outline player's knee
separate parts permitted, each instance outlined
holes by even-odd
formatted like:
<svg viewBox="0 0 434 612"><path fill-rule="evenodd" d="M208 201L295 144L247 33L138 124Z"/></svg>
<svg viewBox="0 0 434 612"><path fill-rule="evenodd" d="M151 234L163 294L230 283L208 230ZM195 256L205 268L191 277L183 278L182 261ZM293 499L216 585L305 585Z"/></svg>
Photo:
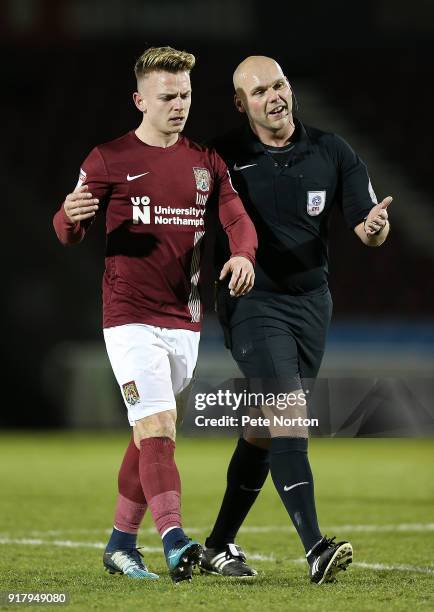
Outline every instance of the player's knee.
<svg viewBox="0 0 434 612"><path fill-rule="evenodd" d="M142 439L153 437L167 437L175 441L176 437L176 410L171 410L159 413L137 420L134 426L134 441L136 446L140 451L140 443Z"/></svg>
<svg viewBox="0 0 434 612"><path fill-rule="evenodd" d="M139 434L136 430L136 428L134 425L133 431L133 435L134 443L137 449L140 451L140 443L141 439Z"/></svg>

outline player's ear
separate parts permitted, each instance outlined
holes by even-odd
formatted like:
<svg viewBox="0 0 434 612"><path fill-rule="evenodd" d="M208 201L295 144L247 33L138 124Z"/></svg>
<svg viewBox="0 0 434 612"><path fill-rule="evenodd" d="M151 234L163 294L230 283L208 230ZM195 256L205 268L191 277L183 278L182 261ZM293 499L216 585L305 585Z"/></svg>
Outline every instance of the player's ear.
<svg viewBox="0 0 434 612"><path fill-rule="evenodd" d="M136 107L136 108L142 112L146 112L146 105L144 100L142 96L139 92L134 92L133 95L133 100Z"/></svg>
<svg viewBox="0 0 434 612"><path fill-rule="evenodd" d="M242 101L236 92L234 95L234 102L235 106L239 112L244 113L245 113L245 109Z"/></svg>

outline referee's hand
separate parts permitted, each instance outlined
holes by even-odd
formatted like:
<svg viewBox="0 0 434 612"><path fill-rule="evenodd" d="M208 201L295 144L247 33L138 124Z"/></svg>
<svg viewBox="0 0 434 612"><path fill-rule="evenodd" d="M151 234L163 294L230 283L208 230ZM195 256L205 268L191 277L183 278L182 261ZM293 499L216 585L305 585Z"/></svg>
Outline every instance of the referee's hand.
<svg viewBox="0 0 434 612"><path fill-rule="evenodd" d="M393 199L391 196L387 196L383 201L376 205L372 207L370 212L365 221L364 226L365 232L368 236L372 236L381 232L384 228L387 222L388 218L388 214L387 209Z"/></svg>
<svg viewBox="0 0 434 612"><path fill-rule="evenodd" d="M236 256L230 258L224 265L220 274L219 280L223 280L231 271L232 275L229 283L230 295L234 297L239 297L249 292L253 287L255 275L252 263L246 258L242 256Z"/></svg>
<svg viewBox="0 0 434 612"><path fill-rule="evenodd" d="M99 200L96 198L92 198L92 194L88 190L88 186L86 185L80 187L72 193L67 195L63 206L66 214L71 222L75 223L95 216Z"/></svg>

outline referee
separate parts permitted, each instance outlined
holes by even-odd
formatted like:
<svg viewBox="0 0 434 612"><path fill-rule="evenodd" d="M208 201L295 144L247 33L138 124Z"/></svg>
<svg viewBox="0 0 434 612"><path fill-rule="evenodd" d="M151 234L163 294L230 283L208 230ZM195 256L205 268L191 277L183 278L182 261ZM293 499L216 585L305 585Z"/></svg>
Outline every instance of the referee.
<svg viewBox="0 0 434 612"><path fill-rule="evenodd" d="M316 378L322 359L332 311L332 302L328 286L328 220L333 206L339 206L347 224L366 246L379 246L386 240L389 230L387 209L393 198L387 197L378 204L364 163L344 140L334 134L304 125L293 116L294 97L289 83L277 62L268 57L250 56L234 72L235 104L239 112L245 113L249 124L217 140L214 144L229 168L233 182L256 228L259 244L256 261L256 280L254 289L246 296L234 301L225 286L221 285L217 299L219 315L225 332L226 343L244 376L286 382L286 391L302 393L302 380ZM352 559L352 548L349 542L335 542L321 533L317 521L312 474L307 456L308 432L303 427L290 432L271 428L268 440L247 431L240 438L228 468L226 492L214 527L206 542L206 549L201 565L203 571L229 576L252 576L257 573L247 565L244 551L233 543L237 533L255 500L270 471L275 486L304 546L311 581L320 584L333 581L336 573L347 568ZM228 247L224 235L217 238L217 259L220 264L227 259ZM306 409L299 406L290 416L306 416Z"/></svg>

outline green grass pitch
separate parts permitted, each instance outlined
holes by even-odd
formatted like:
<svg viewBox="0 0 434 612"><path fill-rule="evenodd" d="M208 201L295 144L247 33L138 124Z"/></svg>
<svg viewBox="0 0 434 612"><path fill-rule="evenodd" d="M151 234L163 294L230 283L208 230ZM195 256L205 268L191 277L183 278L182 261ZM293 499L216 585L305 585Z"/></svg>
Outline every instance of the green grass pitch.
<svg viewBox="0 0 434 612"><path fill-rule="evenodd" d="M122 576L111 576L103 571L101 559L103 547L112 524L117 472L129 434L127 430L121 433L73 433L25 434L3 433L0 437L0 591L25 592L67 592L71 596L66 610L108 610L125 611L178 609L211 611L354 610L434 610L434 536L433 491L434 440L312 440L310 454L315 480L317 504L321 528L327 535L350 540L354 548L354 564L333 584L320 586L309 584L301 546L269 478L238 539L259 572L258 578L247 582L195 574L193 582L173 585L168 577L159 540L148 513L139 537L149 567L161 575L159 582L136 581ZM186 532L203 542L216 515L224 487L226 468L235 440L179 438L177 460L183 482L183 516ZM33 609L53 610L54 606L39 606Z"/></svg>

